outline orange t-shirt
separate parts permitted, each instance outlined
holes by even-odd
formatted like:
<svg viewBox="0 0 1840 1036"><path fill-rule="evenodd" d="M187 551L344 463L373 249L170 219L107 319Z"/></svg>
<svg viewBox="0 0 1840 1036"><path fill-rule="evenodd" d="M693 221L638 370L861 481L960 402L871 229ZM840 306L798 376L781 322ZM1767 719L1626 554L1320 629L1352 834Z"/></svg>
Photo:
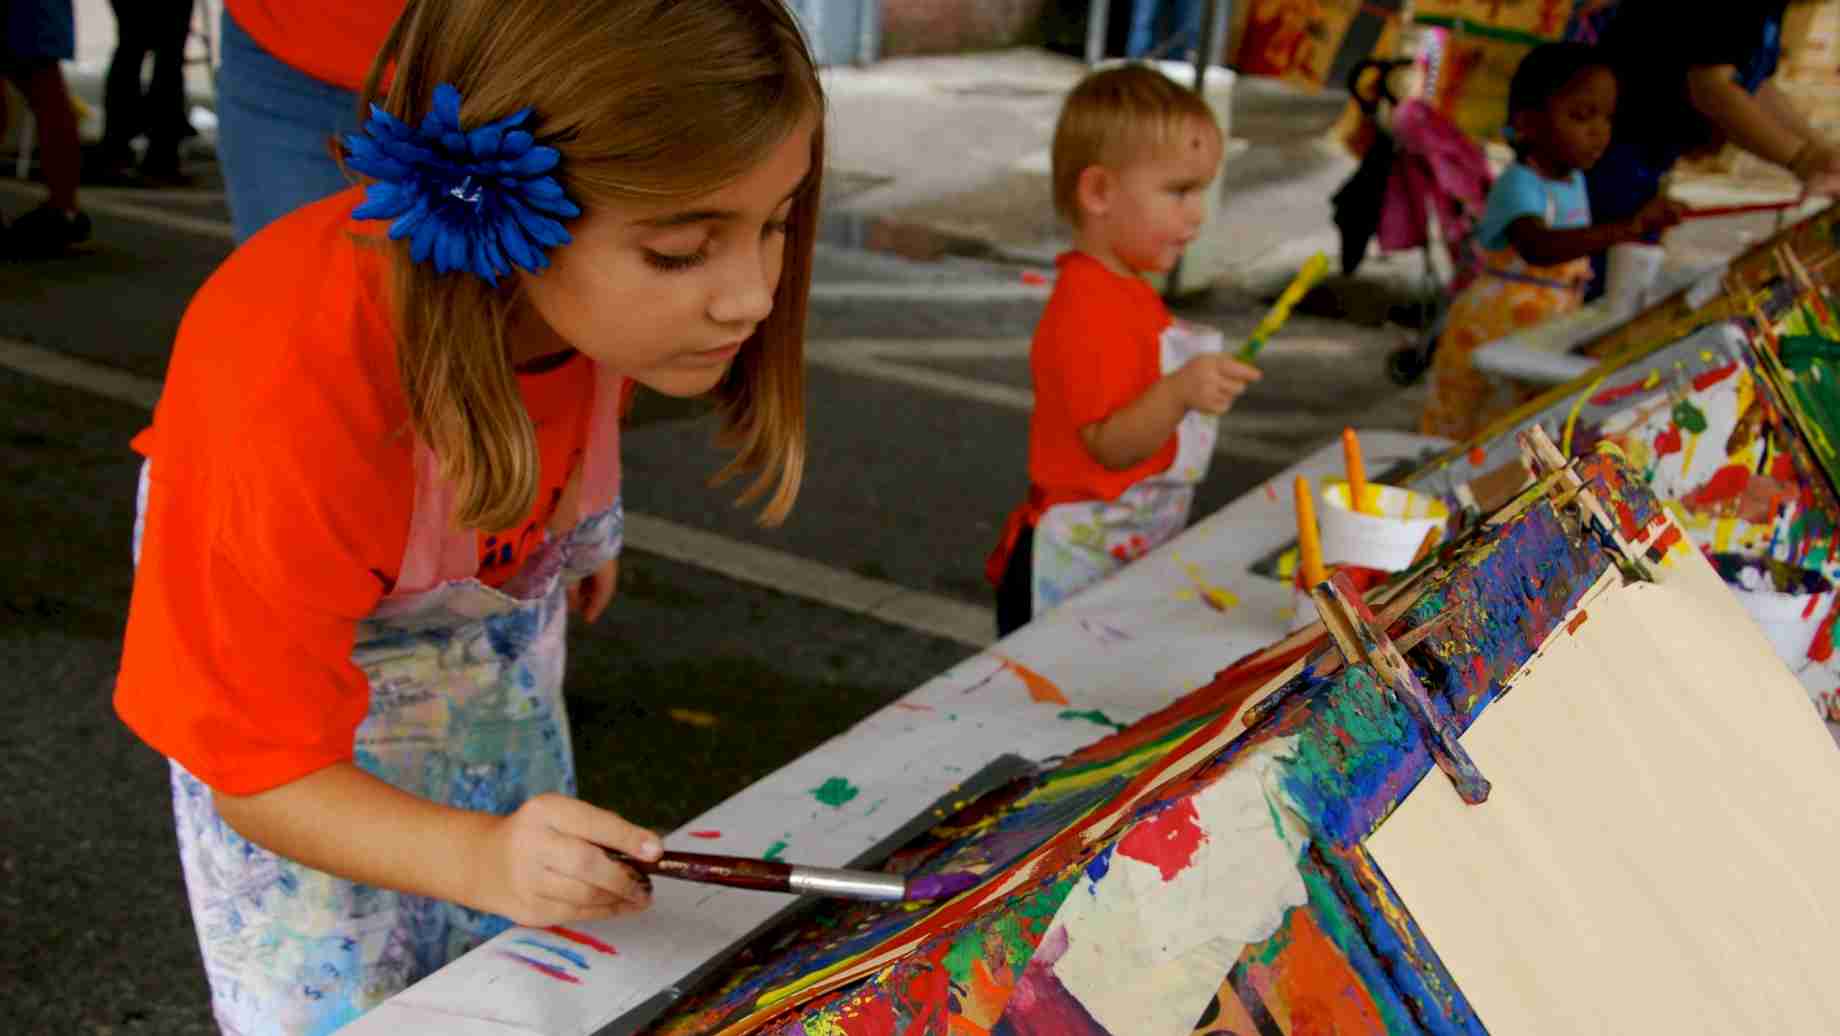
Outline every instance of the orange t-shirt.
<svg viewBox="0 0 1840 1036"><path fill-rule="evenodd" d="M299 210L266 228L234 253L199 290L182 321L153 423L133 444L151 460L144 533L115 696L116 711L140 737L221 792L251 795L353 757L353 733L369 709L370 685L351 658L358 624L394 585L405 552L415 497L413 446L384 295L384 254L354 237L380 235L382 226L349 219L360 195L355 188ZM585 442L595 382L592 361L578 355L544 373L519 376L525 403L537 427L543 470L533 513L504 536L480 538L483 581L505 581L538 543Z"/></svg>
<svg viewBox="0 0 1840 1036"><path fill-rule="evenodd" d="M241 28L275 58L317 79L354 92L360 90L394 23L406 5L406 0L228 0L227 10Z"/></svg>
<svg viewBox="0 0 1840 1036"><path fill-rule="evenodd" d="M1039 508L1081 500L1113 500L1140 480L1168 469L1177 454L1175 433L1153 456L1128 470L1111 471L1094 459L1080 438L1079 429L1114 414L1140 397L1162 377L1160 339L1172 319L1153 287L1143 279L1117 274L1089 255L1072 250L1059 257L1057 282L1032 340L1031 363L1035 399L1030 425L1030 475L1033 503Z"/></svg>

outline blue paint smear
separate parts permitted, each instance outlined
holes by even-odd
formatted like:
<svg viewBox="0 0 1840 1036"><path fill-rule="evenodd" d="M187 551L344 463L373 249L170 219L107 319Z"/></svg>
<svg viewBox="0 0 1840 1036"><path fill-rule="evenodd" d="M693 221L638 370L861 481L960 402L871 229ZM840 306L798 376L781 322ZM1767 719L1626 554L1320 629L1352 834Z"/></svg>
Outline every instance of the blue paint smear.
<svg viewBox="0 0 1840 1036"><path fill-rule="evenodd" d="M1116 842L1109 844L1089 862L1084 871L1086 877L1090 882L1089 893L1096 897L1097 886L1108 874Z"/></svg>
<svg viewBox="0 0 1840 1036"><path fill-rule="evenodd" d="M531 938L519 938L513 941L519 944L534 947L548 951L584 970L588 970L590 966L589 962L583 955L568 949Z"/></svg>

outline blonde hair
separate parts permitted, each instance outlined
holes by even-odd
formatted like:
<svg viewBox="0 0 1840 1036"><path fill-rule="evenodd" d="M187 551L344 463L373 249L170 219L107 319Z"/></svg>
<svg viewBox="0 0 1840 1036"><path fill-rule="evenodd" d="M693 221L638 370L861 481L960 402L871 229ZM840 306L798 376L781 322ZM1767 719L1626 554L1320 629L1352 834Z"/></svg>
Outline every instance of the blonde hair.
<svg viewBox="0 0 1840 1036"><path fill-rule="evenodd" d="M823 95L811 56L783 0L410 0L373 65L362 99L365 112L386 75L391 79L381 106L412 125L424 118L438 83L452 83L462 95L467 128L532 107L528 129L563 156L555 176L586 213L609 203L654 203L685 200L714 191L754 167L804 121L814 123L811 175L793 204L774 306L713 392L724 418L719 442L735 453L711 483L757 471L739 503L768 494L759 516L764 525L783 521L797 495L805 459L802 346L823 156ZM538 488L539 456L534 428L523 406L505 335L513 313L523 302L514 276L494 288L470 273L437 274L432 265L411 263L406 242L391 242L391 300L399 334L398 365L415 433L432 448L457 495L456 519L462 526L492 531L509 527L531 510Z"/></svg>
<svg viewBox="0 0 1840 1036"><path fill-rule="evenodd" d="M1200 122L1209 127L1218 138L1220 131L1215 115L1200 95L1146 64L1129 64L1090 74L1075 87L1065 101L1056 126L1051 154L1054 201L1057 212L1076 227L1081 219L1076 195L1081 174L1089 167L1121 168L1135 159L1163 154L1185 130Z"/></svg>

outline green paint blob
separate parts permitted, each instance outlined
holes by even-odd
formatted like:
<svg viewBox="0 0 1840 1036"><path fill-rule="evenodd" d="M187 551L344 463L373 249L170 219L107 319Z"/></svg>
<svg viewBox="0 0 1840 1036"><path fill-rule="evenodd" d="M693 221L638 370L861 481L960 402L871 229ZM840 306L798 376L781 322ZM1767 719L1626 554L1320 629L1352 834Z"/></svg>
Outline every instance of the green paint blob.
<svg viewBox="0 0 1840 1036"><path fill-rule="evenodd" d="M842 777L832 777L816 788L811 790L812 795L820 802L835 808L842 806L856 797L861 790Z"/></svg>
<svg viewBox="0 0 1840 1036"><path fill-rule="evenodd" d="M776 841L771 844L763 855L763 859L770 861L778 860L783 852L788 848L788 844L784 841Z"/></svg>
<svg viewBox="0 0 1840 1036"><path fill-rule="evenodd" d="M1673 421L1683 430L1695 434L1704 433L1709 427L1704 413L1690 401L1682 400L1672 410Z"/></svg>
<svg viewBox="0 0 1840 1036"><path fill-rule="evenodd" d="M1095 709L1082 711L1069 709L1059 713L1058 718L1065 720L1082 720L1121 731L1125 729L1125 725L1112 720L1103 711Z"/></svg>

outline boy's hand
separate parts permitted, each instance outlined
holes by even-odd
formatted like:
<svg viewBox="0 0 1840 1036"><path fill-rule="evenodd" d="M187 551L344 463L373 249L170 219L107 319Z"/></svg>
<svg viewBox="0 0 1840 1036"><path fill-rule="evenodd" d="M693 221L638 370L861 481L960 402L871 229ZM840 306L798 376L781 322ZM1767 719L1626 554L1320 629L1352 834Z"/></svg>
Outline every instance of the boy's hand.
<svg viewBox="0 0 1840 1036"><path fill-rule="evenodd" d="M650 879L609 857L602 847L655 861L663 851L657 835L629 823L613 813L556 793L533 797L511 815L494 818L477 856L471 863L470 905L506 916L520 925L535 927L599 918L646 909L651 903Z"/></svg>
<svg viewBox="0 0 1840 1036"><path fill-rule="evenodd" d="M1216 415L1226 412L1252 383L1262 378L1262 371L1221 354L1205 354L1192 359L1172 376L1176 378L1182 401L1188 409Z"/></svg>
<svg viewBox="0 0 1840 1036"><path fill-rule="evenodd" d="M1681 223L1687 207L1661 194L1648 202L1628 221L1632 235L1638 238L1644 238L1670 228Z"/></svg>

